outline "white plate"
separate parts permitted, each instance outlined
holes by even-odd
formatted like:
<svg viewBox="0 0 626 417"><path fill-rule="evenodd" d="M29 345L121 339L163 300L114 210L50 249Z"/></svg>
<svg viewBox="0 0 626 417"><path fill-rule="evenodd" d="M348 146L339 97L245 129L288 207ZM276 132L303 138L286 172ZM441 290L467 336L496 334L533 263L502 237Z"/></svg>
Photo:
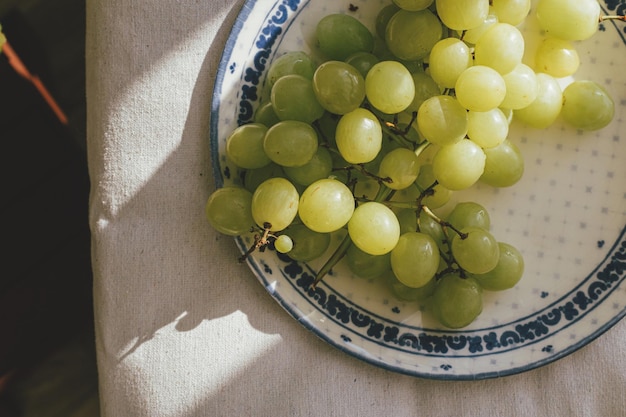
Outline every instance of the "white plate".
<svg viewBox="0 0 626 417"><path fill-rule="evenodd" d="M299 264L270 250L253 254L248 265L274 299L302 325L338 349L374 365L405 374L436 379L479 379L514 374L550 363L593 341L626 314L626 144L622 132L626 132L626 41L623 23L606 23L591 40L575 44L583 61L576 78L589 78L603 84L612 94L617 107L613 124L598 132L580 133L559 123L542 132L513 123L510 137L523 151L527 170L521 182L506 190L480 186L455 195L457 200L471 199L484 205L490 211L493 231L498 239L516 245L523 253L527 265L524 277L514 289L498 293L486 293L484 312L471 326L454 332L440 327L418 304L399 302L381 284L356 278L345 267L339 266L313 291L308 287L320 263ZM210 133L212 157L217 187L238 182L239 175L224 157L225 138L237 125L250 121L262 94L265 73L273 58L290 50L304 50L316 56L312 35L316 22L324 15L336 12L352 14L373 29L373 16L388 1L352 0L358 11L349 11L350 2L342 0L313 0L249 1L244 5L227 42L217 76L212 106ZM236 239L242 252L251 244L251 236ZM531 19L524 30L537 31Z"/></svg>

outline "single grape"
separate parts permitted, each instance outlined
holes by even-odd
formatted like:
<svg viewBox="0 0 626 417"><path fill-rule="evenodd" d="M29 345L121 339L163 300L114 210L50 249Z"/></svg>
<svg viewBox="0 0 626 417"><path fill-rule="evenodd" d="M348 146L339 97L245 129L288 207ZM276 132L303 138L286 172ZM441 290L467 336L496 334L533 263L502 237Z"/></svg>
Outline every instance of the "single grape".
<svg viewBox="0 0 626 417"><path fill-rule="evenodd" d="M480 228L485 230L489 230L491 226L491 222L489 214L485 207L478 203L470 201L464 201L456 204L452 211L451 211L446 218L447 223L448 222L456 228L460 230L470 227Z"/></svg>
<svg viewBox="0 0 626 417"><path fill-rule="evenodd" d="M417 116L418 129L428 141L434 144L443 146L453 144L462 140L466 135L468 131L468 115L466 109L453 97L446 95L437 95L424 101L419 110Z"/></svg>
<svg viewBox="0 0 626 417"><path fill-rule="evenodd" d="M345 62L353 67L360 73L363 78L365 78L370 69L376 64L380 61L377 56L372 53L366 52L357 52L352 54L346 58Z"/></svg>
<svg viewBox="0 0 626 417"><path fill-rule="evenodd" d="M445 326L454 329L462 328L467 326L473 322L480 314L483 308L482 289L475 279L470 277L466 278L462 278L454 274L447 274L440 279L435 289L433 296L433 312L435 317Z"/></svg>
<svg viewBox="0 0 626 417"><path fill-rule="evenodd" d="M271 100L274 112L280 120L294 120L304 122L309 124L318 119L323 115L324 109L318 101L314 91L312 81L300 75L287 75L278 79L274 84L271 91Z"/></svg>
<svg viewBox="0 0 626 417"><path fill-rule="evenodd" d="M269 128L265 136L263 147L266 154L272 161L282 166L289 167L295 167L304 165L310 161L316 153L318 148L318 139L317 134L313 128L309 124L298 121L282 121Z"/></svg>
<svg viewBox="0 0 626 417"><path fill-rule="evenodd" d="M430 98L441 94L441 90L440 88L430 75L422 71L418 71L411 74L415 88L415 92L413 100L405 110L407 112L418 111L422 103L426 100Z"/></svg>
<svg viewBox="0 0 626 417"><path fill-rule="evenodd" d="M438 182L444 187L452 191L461 190L471 187L480 177L483 173L485 164L485 152L477 145L469 140L464 140L452 145L441 147L433 159L433 173Z"/></svg>
<svg viewBox="0 0 626 417"><path fill-rule="evenodd" d="M358 70L345 62L335 61L327 61L319 66L315 72L313 79L313 90L318 101L324 109L332 113L339 114L345 114L359 107L365 98L365 80Z"/></svg>
<svg viewBox="0 0 626 417"><path fill-rule="evenodd" d="M417 178L419 171L419 165L417 155L412 151L406 148L398 148L391 151L384 156L380 164L378 174L380 178L389 179L385 183L386 186L394 190L400 190L411 186Z"/></svg>
<svg viewBox="0 0 626 417"><path fill-rule="evenodd" d="M474 51L475 65L481 65L490 67L496 70L502 75L506 74L513 70L516 66L522 62L525 48L525 42L522 33L515 26L505 23L498 22L491 27L477 40Z"/></svg>
<svg viewBox="0 0 626 417"><path fill-rule="evenodd" d="M422 287L432 280L439 267L440 256L437 244L430 236L424 233L416 232L408 232L401 235L396 245L391 252L391 266L394 274L401 283L409 287L414 288Z"/></svg>
<svg viewBox="0 0 626 417"><path fill-rule="evenodd" d="M468 111L468 131L467 136L475 143L484 149L494 147L505 141L509 132L509 122L507 117L503 111L499 108L495 108L485 112Z"/></svg>
<svg viewBox="0 0 626 417"><path fill-rule="evenodd" d="M262 182L268 179L276 177L280 177L285 178L286 176L281 166L272 162L265 166L260 168L247 170L245 171L243 183L245 188L252 193Z"/></svg>
<svg viewBox="0 0 626 417"><path fill-rule="evenodd" d="M375 202L367 202L360 205L355 209L353 214L348 223L348 231L353 243L360 249L365 252L372 255L382 255L388 253L394 248L398 241L400 234L400 230L398 221L393 211L381 203Z"/></svg>
<svg viewBox="0 0 626 417"><path fill-rule="evenodd" d="M312 157L310 161L303 165L298 167L284 167L283 169L287 177L296 184L304 186L307 186L320 179L326 178L331 174L332 168L332 158L328 149L320 146L317 150L316 154Z"/></svg>
<svg viewBox="0 0 626 417"><path fill-rule="evenodd" d="M251 203L252 217L258 226L264 228L269 224L269 229L274 232L281 231L290 225L294 219L298 211L298 207L299 195L294 185L286 179L282 178L272 178L265 181L259 185L253 194Z"/></svg>
<svg viewBox="0 0 626 417"><path fill-rule="evenodd" d="M537 87L537 96L534 101L527 106L521 109L513 110L514 118L532 127L539 129L543 129L548 127L554 123L560 114L563 103L563 92L557 80L553 77L544 73L536 73Z"/></svg>
<svg viewBox="0 0 626 417"><path fill-rule="evenodd" d="M408 287L398 280L393 273L385 274L386 281L393 295L400 300L409 301L414 301L423 302L433 295L437 284L437 279L432 279L424 286L417 288Z"/></svg>
<svg viewBox="0 0 626 417"><path fill-rule="evenodd" d="M208 221L218 232L231 236L237 236L249 232L254 225L251 208L252 202L252 193L244 188L230 186L217 189L208 198L205 208L205 214Z"/></svg>
<svg viewBox="0 0 626 417"><path fill-rule="evenodd" d="M323 255L327 250L330 244L330 235L326 233L321 233L313 231L304 225L302 224L291 224L285 231L291 238L293 242L293 247L288 254L289 258L297 261L306 262L316 259Z"/></svg>
<svg viewBox="0 0 626 417"><path fill-rule="evenodd" d="M289 51L275 58L272 62L267 72L266 83L270 90L276 81L283 76L293 74L302 76L310 80L312 79L316 66L310 56L306 53L302 51Z"/></svg>
<svg viewBox="0 0 626 417"><path fill-rule="evenodd" d="M497 265L499 258L499 248L498 243L492 234L488 231L482 228L476 227L466 227L461 230L464 236L456 234L452 239L451 246L452 253L456 261L461 268L467 272L473 274L482 274L491 271Z"/></svg>
<svg viewBox="0 0 626 417"><path fill-rule="evenodd" d="M538 84L535 72L527 65L520 63L510 72L503 76L506 88L506 94L500 106L514 110L526 107L532 103L536 98L538 93Z"/></svg>
<svg viewBox="0 0 626 417"><path fill-rule="evenodd" d="M434 0L393 0L393 3L399 7L404 10L413 11L417 11L422 10L427 8L433 4Z"/></svg>
<svg viewBox="0 0 626 417"><path fill-rule="evenodd" d="M277 251L281 253L286 253L290 252L293 248L293 243L292 238L288 236L283 234L277 237L274 242L274 246Z"/></svg>
<svg viewBox="0 0 626 417"><path fill-rule="evenodd" d="M375 27L376 33L380 39L384 39L385 37L386 29L390 19L401 9L396 4L392 3L385 6L380 9L376 16L375 23Z"/></svg>
<svg viewBox="0 0 626 417"><path fill-rule="evenodd" d="M346 14L331 14L322 18L318 23L316 29L316 35L320 50L330 59L342 61L355 52L372 52L374 44L374 38L370 31L358 20L354 17Z"/></svg>
<svg viewBox="0 0 626 417"><path fill-rule="evenodd" d="M382 128L379 121L373 113L366 109L359 108L342 116L336 128L335 137L337 147L343 158L349 163L353 164L366 163L374 160L380 151L382 146Z"/></svg>
<svg viewBox="0 0 626 417"><path fill-rule="evenodd" d="M547 35L566 40L584 40L589 38L598 31L601 12L600 6L597 0L542 0L538 2L536 13L541 28L545 31Z"/></svg>
<svg viewBox="0 0 626 417"><path fill-rule="evenodd" d="M531 5L531 0L492 0L492 9L500 22L510 24L514 26L517 26L523 22L527 17L530 11Z"/></svg>
<svg viewBox="0 0 626 417"><path fill-rule="evenodd" d="M254 117L254 122L264 125L269 128L280 121L273 108L271 101L267 101L259 106L255 112Z"/></svg>
<svg viewBox="0 0 626 417"><path fill-rule="evenodd" d="M563 106L561 110L561 114L563 118L567 123L576 128L582 130L598 130L607 126L612 120L615 112L614 103L609 93L600 85L594 81L586 80L576 80L567 86L563 92Z"/></svg>
<svg viewBox="0 0 626 417"><path fill-rule="evenodd" d="M381 255L372 255L365 252L360 249L355 245L351 245L346 252L346 263L352 273L361 278L368 279L378 278L391 270L390 254L389 253Z"/></svg>
<svg viewBox="0 0 626 417"><path fill-rule="evenodd" d="M488 111L500 106L506 95L506 85L502 76L495 70L487 66L479 65L475 65L464 71L459 77L455 86L456 97L460 104L468 110L479 111Z"/></svg>
<svg viewBox="0 0 626 417"><path fill-rule="evenodd" d="M496 15L490 13L479 26L462 32L463 36L463 41L471 45L475 45L478 39L490 28L499 21Z"/></svg>
<svg viewBox="0 0 626 417"><path fill-rule="evenodd" d="M472 29L478 27L483 23L489 12L489 0L436 0L437 13L444 25L451 29L460 31Z"/></svg>
<svg viewBox="0 0 626 417"><path fill-rule="evenodd" d="M365 78L365 86L366 96L368 100L375 108L384 113L391 114L395 114L403 111L410 105L414 98L415 94L415 86L411 74L405 66L396 61L381 61L372 67Z"/></svg>
<svg viewBox="0 0 626 417"><path fill-rule="evenodd" d="M495 147L484 150L486 158L484 171L480 178L481 182L494 187L508 187L514 185L522 178L524 171L524 159L519 147L509 140L507 140Z"/></svg>
<svg viewBox="0 0 626 417"><path fill-rule="evenodd" d="M255 169L268 165L271 161L263 149L263 143L265 135L268 130L266 126L258 123L250 123L238 127L234 129L227 139L225 150L227 157L236 165L241 168L248 169Z"/></svg>
<svg viewBox="0 0 626 417"><path fill-rule="evenodd" d="M524 260L522 255L518 249L511 245L503 242L499 242L499 259L495 268L484 274L472 275L483 289L493 291L500 291L512 288L521 280L524 270Z"/></svg>
<svg viewBox="0 0 626 417"><path fill-rule="evenodd" d="M549 37L542 40L537 49L535 55L535 71L542 72L551 75L557 78L561 78L573 75L578 69L580 65L580 59L577 50L570 41Z"/></svg>
<svg viewBox="0 0 626 417"><path fill-rule="evenodd" d="M321 179L308 186L302 194L300 199L298 213L301 220L307 227L314 231L322 233L327 233L335 231L346 225L353 215L355 207L354 198L352 192L346 185L339 181L332 179Z"/></svg>
<svg viewBox="0 0 626 417"><path fill-rule="evenodd" d="M430 75L437 84L445 88L454 88L459 75L465 70L473 64L473 59L469 48L466 43L459 39L450 37L451 38L445 38L437 42L433 47L430 53L429 60L429 65Z"/></svg>
<svg viewBox="0 0 626 417"><path fill-rule="evenodd" d="M386 26L385 38L386 44L390 51L398 58L409 61L420 60L426 57L430 52L435 43L441 39L443 33L443 29L439 19L428 9L417 11L400 10L393 15Z"/></svg>

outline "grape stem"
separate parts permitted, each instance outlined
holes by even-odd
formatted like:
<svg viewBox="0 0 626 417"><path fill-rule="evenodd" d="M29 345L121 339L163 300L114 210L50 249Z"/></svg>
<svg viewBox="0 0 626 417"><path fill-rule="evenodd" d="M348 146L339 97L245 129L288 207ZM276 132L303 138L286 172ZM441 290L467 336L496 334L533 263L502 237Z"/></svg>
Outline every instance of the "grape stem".
<svg viewBox="0 0 626 417"><path fill-rule="evenodd" d="M316 286L345 255L352 242L349 234L346 235L338 247L330 258L326 262L317 273L315 278L310 287L314 290Z"/></svg>
<svg viewBox="0 0 626 417"><path fill-rule="evenodd" d="M600 16L599 20L600 22L601 23L607 20L618 20L626 22L626 16L624 15L609 15L605 16Z"/></svg>
<svg viewBox="0 0 626 417"><path fill-rule="evenodd" d="M254 235L254 243L244 254L239 257L239 262L244 262L255 250L259 250L270 243L272 239L276 240L277 236L271 233L271 224L265 221L263 230L262 228L263 233L261 235L257 234Z"/></svg>

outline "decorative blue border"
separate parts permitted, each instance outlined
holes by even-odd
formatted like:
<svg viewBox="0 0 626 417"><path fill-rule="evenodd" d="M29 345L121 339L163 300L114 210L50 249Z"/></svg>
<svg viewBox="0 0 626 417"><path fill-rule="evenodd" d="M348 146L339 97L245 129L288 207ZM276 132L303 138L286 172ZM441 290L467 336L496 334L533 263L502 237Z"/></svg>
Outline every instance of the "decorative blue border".
<svg viewBox="0 0 626 417"><path fill-rule="evenodd" d="M456 374L452 365L442 364L436 371L429 368L411 370L359 352L351 346L351 337L358 337L383 347L406 353L438 358L472 358L506 352L542 342L584 318L616 290L626 280L626 226L601 264L577 287L541 311L507 324L468 331L445 331L408 326L379 316L351 302L325 283L314 290L309 287L315 274L306 266L293 261L283 255L277 255L281 262L280 273L299 294L322 315L346 330L339 341L326 335L276 292L265 276L273 273L270 267L251 258L249 265L274 299L305 327L336 348L367 362L395 372L434 379L459 380L481 379L516 374L547 364L567 355L597 338L626 315L625 307L609 321L586 337L558 352L547 342L540 348L547 356L534 362L520 367L477 374ZM300 0L284 0L275 3L267 17L265 26L259 31L251 54L255 50L252 66L243 70L238 106L237 124L241 125L252 120L263 74L280 42L280 37L292 23L293 17L301 11ZM223 174L220 170L218 143L218 123L222 85L227 71L235 71L235 63L231 62L233 48L246 20L256 4L256 0L248 0L242 8L226 44L216 78L212 103L210 131L211 151L215 180L218 187L223 185ZM605 0L607 9L619 14L626 13L625 0ZM621 30L611 21L622 40L626 45L625 29ZM244 252L247 247L242 238L236 238L239 248Z"/></svg>

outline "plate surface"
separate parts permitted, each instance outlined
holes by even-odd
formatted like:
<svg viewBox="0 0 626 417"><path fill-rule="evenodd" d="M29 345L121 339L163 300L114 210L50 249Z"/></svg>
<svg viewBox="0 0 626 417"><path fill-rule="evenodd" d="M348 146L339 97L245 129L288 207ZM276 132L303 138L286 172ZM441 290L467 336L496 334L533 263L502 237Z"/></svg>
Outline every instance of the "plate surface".
<svg viewBox="0 0 626 417"><path fill-rule="evenodd" d="M496 293L485 292L484 312L470 327L454 331L441 328L420 305L396 300L382 284L353 276L344 266L338 265L314 291L308 288L320 263L299 264L270 250L256 253L249 260L249 266L272 297L302 325L338 349L374 365L405 374L426 378L458 380L479 379L515 374L550 363L593 341L626 314L626 145L622 136L626 115L626 41L623 23L605 23L591 40L575 43L583 63L575 78L594 80L609 89L617 106L613 124L598 132L582 133L558 123L541 132L512 122L510 137L522 150L527 167L521 182L503 190L479 185L454 195L456 201L473 200L489 209L494 236L519 248L525 257L526 271L520 283L512 290ZM284 0L280 1L246 1L226 45L215 83L210 128L212 159L217 186L239 183L240 174L224 157L225 139L236 126L250 121L259 102L268 99L264 87L265 74L273 58L287 51L302 50L317 58L313 34L316 22L327 13L352 13L372 30L375 13L389 1L341 0ZM531 50L536 24L531 17L522 29L528 37L526 49ZM243 252L252 242L251 235L236 239Z"/></svg>

